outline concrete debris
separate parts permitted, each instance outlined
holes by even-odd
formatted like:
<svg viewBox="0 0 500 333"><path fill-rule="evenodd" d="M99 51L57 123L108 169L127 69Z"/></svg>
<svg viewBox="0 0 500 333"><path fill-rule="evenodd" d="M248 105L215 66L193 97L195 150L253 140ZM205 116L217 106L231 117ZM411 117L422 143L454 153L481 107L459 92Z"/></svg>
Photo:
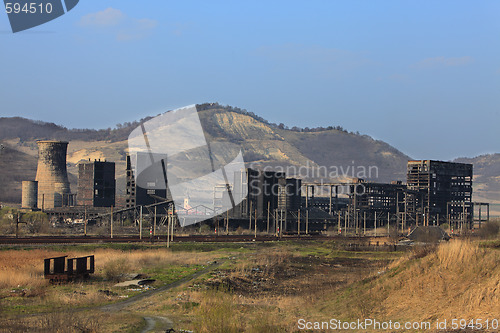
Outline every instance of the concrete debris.
<svg viewBox="0 0 500 333"><path fill-rule="evenodd" d="M153 279L135 279L137 280L132 280L126 281L119 283L115 284L114 287L126 287L137 286L141 286L155 282L155 280Z"/></svg>

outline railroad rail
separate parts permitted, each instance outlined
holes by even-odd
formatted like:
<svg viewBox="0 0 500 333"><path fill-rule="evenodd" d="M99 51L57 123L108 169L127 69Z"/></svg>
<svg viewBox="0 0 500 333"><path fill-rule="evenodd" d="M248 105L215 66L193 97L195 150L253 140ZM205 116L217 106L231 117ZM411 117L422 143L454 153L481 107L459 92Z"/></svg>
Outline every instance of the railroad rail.
<svg viewBox="0 0 500 333"><path fill-rule="evenodd" d="M147 237L139 238L139 236L115 236L111 238L108 236L44 236L22 237L17 238L14 236L0 236L0 244L8 245L11 244L75 244L98 243L140 243L161 242L166 242L166 235L156 236L151 238ZM284 240L363 240L375 239L374 237L352 236L330 236L315 234L312 235L285 235L280 238L272 235L257 235L257 238L253 235L194 235L174 236L174 242L260 242ZM386 237L375 237L378 239L382 239Z"/></svg>

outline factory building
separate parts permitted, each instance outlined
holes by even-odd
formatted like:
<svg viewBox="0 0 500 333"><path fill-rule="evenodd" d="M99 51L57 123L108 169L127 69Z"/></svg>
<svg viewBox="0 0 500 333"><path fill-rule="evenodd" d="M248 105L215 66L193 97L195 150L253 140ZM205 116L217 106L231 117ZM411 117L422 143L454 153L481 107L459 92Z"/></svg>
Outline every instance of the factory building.
<svg viewBox="0 0 500 333"><path fill-rule="evenodd" d="M38 161L36 177L38 184L38 192L37 207L43 210L73 205L73 196L70 190L70 184L68 179L66 163L66 158L68 142L58 141L37 141L38 147Z"/></svg>
<svg viewBox="0 0 500 333"><path fill-rule="evenodd" d="M301 208L301 194L302 180L295 178L280 178L278 181L278 202L277 206L278 210L289 211L295 212Z"/></svg>
<svg viewBox="0 0 500 333"><path fill-rule="evenodd" d="M131 208L137 206L149 205L167 200L166 180L164 175L156 165L145 169L136 178L133 171L131 157L127 154L126 175L126 207ZM138 153L136 158L138 163L137 167L142 170L141 163L149 163L151 154L145 153Z"/></svg>
<svg viewBox="0 0 500 333"><path fill-rule="evenodd" d="M355 179L356 184L350 186L350 193L357 195L350 195L350 206L355 211L377 211L381 213L387 213L396 214L404 207L404 203L407 186L398 181L389 184L379 183L372 183L366 182L362 179Z"/></svg>
<svg viewBox="0 0 500 333"><path fill-rule="evenodd" d="M77 201L79 206L94 207L110 207L115 206L116 183L115 178L115 163L111 162L102 161L99 161L79 163L79 167Z"/></svg>
<svg viewBox="0 0 500 333"><path fill-rule="evenodd" d="M135 180L132 169L130 155L127 155L126 158L126 208L131 208L135 207L136 203L136 195L135 193L136 189Z"/></svg>
<svg viewBox="0 0 500 333"><path fill-rule="evenodd" d="M424 218L423 225L432 225L436 219L446 218L449 221L459 220L468 223L472 223L473 210L472 201L472 188L473 168L472 164L457 163L429 160L420 160L416 161L409 161L407 167L407 186L409 190L419 191L415 199L417 202L416 207L422 207L421 211L415 211L414 214L421 214Z"/></svg>
<svg viewBox="0 0 500 333"><path fill-rule="evenodd" d="M285 174L281 172L254 170L256 169L247 168L244 172L235 172L234 177L234 189L235 201L242 199L241 203L234 208L233 217L238 218L245 218L257 214L257 218L261 218L267 215L268 209L273 210L277 208L278 204L278 195L279 179L285 178ZM246 198L241 194L247 193Z"/></svg>

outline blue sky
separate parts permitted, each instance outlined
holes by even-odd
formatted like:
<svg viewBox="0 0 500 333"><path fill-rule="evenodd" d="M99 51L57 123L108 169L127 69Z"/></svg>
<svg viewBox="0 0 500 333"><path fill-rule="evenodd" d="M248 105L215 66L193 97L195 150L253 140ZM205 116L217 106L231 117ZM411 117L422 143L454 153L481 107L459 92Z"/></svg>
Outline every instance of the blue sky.
<svg viewBox="0 0 500 333"><path fill-rule="evenodd" d="M104 128L194 103L217 102L247 109L273 122L304 127L336 125L386 141L415 159L448 159L500 151L500 1L181 1L81 0L79 5L62 17L29 31L12 35L6 13L0 13L0 116L19 116L52 122L73 128Z"/></svg>

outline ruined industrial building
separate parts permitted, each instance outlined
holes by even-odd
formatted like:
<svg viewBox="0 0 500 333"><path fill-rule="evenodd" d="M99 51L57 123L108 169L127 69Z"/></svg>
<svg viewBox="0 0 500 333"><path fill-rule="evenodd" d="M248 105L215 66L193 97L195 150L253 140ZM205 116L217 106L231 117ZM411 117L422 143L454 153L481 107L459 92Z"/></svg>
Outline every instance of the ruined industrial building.
<svg viewBox="0 0 500 333"><path fill-rule="evenodd" d="M90 160L79 164L78 186L77 195L77 202L79 206L98 207L110 207L115 206L116 183L115 178L115 163L103 161L95 161L91 162Z"/></svg>
<svg viewBox="0 0 500 333"><path fill-rule="evenodd" d="M489 219L489 207L488 203L472 202L473 165L429 160L408 161L406 182L396 181L387 184L370 182L356 178L348 182L305 181L299 177L289 177L283 172L247 168L244 172L235 172L232 176L234 181L229 193L238 204L228 211L222 211L224 202L229 202L225 185L215 186L213 190L213 207L215 217L204 222L215 228L230 230L242 228L279 235L286 233L306 234L313 232L334 231L340 234L362 234L369 230L381 230L397 232L404 235L419 226L437 226L447 223L453 230L462 231L480 227L481 223ZM22 206L26 209L41 210L51 214L81 218L109 219L109 209L114 207L117 221L127 217L139 225L143 218L179 226L179 221L194 215L206 214L206 207L191 207L187 196L182 207L175 207L167 189L168 181L153 173L143 172L139 182L147 187L138 186L131 165L130 156L126 156L126 185L123 206L117 207L115 163L106 161L83 161L78 164L79 169L77 193L71 193L66 166L67 142L49 141L38 141L39 153L36 179L23 182Z"/></svg>

